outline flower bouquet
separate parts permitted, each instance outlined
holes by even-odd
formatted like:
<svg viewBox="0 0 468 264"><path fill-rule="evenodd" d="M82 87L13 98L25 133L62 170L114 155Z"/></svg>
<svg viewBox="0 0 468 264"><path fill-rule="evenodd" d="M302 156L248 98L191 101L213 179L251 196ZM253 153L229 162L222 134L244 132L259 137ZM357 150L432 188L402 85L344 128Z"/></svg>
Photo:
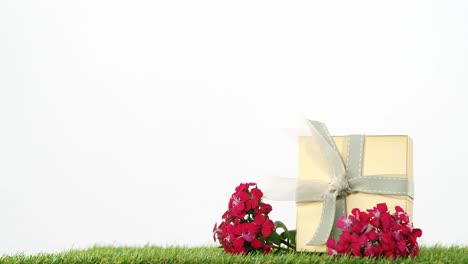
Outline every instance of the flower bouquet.
<svg viewBox="0 0 468 264"><path fill-rule="evenodd" d="M367 212L360 211L357 207L352 210L352 215L347 216L341 216L336 225L343 230L343 231L337 243L332 237L327 242L327 246L329 255L336 256L349 254L355 256L366 256L371 257L384 256L393 258L410 256L415 258L419 253L419 247L416 238L421 237L422 233L421 229L414 228L412 223L410 223L408 214L399 206L395 206L395 212L391 215L385 203L381 203L372 209L368 209Z"/></svg>
<svg viewBox="0 0 468 264"><path fill-rule="evenodd" d="M272 249L281 250L295 250L295 231L289 231L283 223L279 221L274 222L269 218L269 214L272 210L272 205L263 202L263 194L255 183L241 183L235 190L230 199L227 210L222 216L222 221L219 225L215 224L213 231L213 240L219 242L226 252L234 254L246 254L256 251L263 252L263 254L269 254ZM278 229L283 231L278 233Z"/></svg>

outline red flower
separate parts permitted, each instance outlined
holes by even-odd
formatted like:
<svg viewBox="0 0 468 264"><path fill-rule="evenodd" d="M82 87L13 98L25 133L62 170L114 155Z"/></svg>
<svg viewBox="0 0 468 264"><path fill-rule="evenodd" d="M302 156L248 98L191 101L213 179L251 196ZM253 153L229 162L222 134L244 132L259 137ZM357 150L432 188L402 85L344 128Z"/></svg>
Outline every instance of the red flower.
<svg viewBox="0 0 468 264"><path fill-rule="evenodd" d="M263 237L267 237L270 236L270 235L274 229L275 226L274 225L273 221L269 219L267 219L263 225L261 231Z"/></svg>
<svg viewBox="0 0 468 264"><path fill-rule="evenodd" d="M374 241L378 240L379 236L380 235L376 232L375 228L370 229L369 231L365 232L366 235L370 242L374 242ZM367 226L371 226L370 224Z"/></svg>
<svg viewBox="0 0 468 264"><path fill-rule="evenodd" d="M384 233L381 236L380 242L382 246L382 249L387 252L388 251L393 251L396 245L394 238L392 237L392 233L388 232Z"/></svg>
<svg viewBox="0 0 468 264"><path fill-rule="evenodd" d="M257 188L255 188L251 190L251 203L253 208L257 208L260 202L260 200L263 196L263 195L262 191Z"/></svg>
<svg viewBox="0 0 468 264"><path fill-rule="evenodd" d="M377 206L372 209L370 209L366 210L370 213L373 218L372 217L371 223L376 227L380 227L380 215L385 212L387 212L387 205L384 203L379 203L381 204L377 204Z"/></svg>
<svg viewBox="0 0 468 264"><path fill-rule="evenodd" d="M417 245L416 239L422 236L422 230L417 228L413 228L413 227L412 223L408 228L409 229L409 233L407 235L408 237L408 241L411 243L416 243Z"/></svg>
<svg viewBox="0 0 468 264"><path fill-rule="evenodd" d="M261 229L261 233L263 237L267 237L270 235L274 228L274 224L271 220L266 218L265 216L260 214L261 215L257 215L254 219L254 223Z"/></svg>
<svg viewBox="0 0 468 264"><path fill-rule="evenodd" d="M239 193L247 191L250 186L254 186L257 184L255 183L241 183L240 185L235 188L236 193Z"/></svg>
<svg viewBox="0 0 468 264"><path fill-rule="evenodd" d="M364 240L365 239L360 237L355 233L343 232L341 235L336 247L338 251L344 253L348 253L351 251L353 255L358 256L362 255L361 254L361 248L362 240Z"/></svg>
<svg viewBox="0 0 468 264"><path fill-rule="evenodd" d="M263 203L260 205L260 209L261 213L265 214L265 215L269 214L272 210L272 206L269 204Z"/></svg>
<svg viewBox="0 0 468 264"><path fill-rule="evenodd" d="M388 212L382 212L380 215L381 228L385 231L390 231L393 227L395 225L395 221L392 217Z"/></svg>
<svg viewBox="0 0 468 264"><path fill-rule="evenodd" d="M367 242L364 248L364 256L372 257L376 257L381 255L382 251L380 245L372 243L373 242Z"/></svg>
<svg viewBox="0 0 468 264"><path fill-rule="evenodd" d="M265 244L263 249L264 251L264 255L266 255L270 253L272 248L273 248L273 244Z"/></svg>
<svg viewBox="0 0 468 264"><path fill-rule="evenodd" d="M256 249L260 249L263 248L264 244L262 241L256 238L254 239L253 239L251 243L252 247Z"/></svg>
<svg viewBox="0 0 468 264"><path fill-rule="evenodd" d="M235 237L232 242L234 247L234 253L238 254L240 253L244 253L244 241L242 237Z"/></svg>
<svg viewBox="0 0 468 264"><path fill-rule="evenodd" d="M260 229L261 227L266 220L267 219L266 216L265 216L261 214L260 214L256 216L255 215L254 222Z"/></svg>
<svg viewBox="0 0 468 264"><path fill-rule="evenodd" d="M352 219L350 215L350 217L353 223L352 225L354 232L356 232L360 233L365 230L368 226L369 222L369 215L365 212L361 212L358 208L354 208L352 211Z"/></svg>

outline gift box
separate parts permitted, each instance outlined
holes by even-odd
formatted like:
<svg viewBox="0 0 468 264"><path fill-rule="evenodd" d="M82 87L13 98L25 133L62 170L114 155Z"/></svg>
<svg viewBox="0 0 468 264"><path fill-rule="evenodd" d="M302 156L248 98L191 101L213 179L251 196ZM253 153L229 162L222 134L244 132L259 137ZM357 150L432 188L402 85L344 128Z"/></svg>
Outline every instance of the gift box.
<svg viewBox="0 0 468 264"><path fill-rule="evenodd" d="M324 153L323 146L317 143L317 138L326 142L338 153L346 173L346 191L342 191L333 196L334 191L327 191L331 193L328 198L321 197L318 201L298 201L296 205L297 211L296 226L297 230L296 241L297 251L310 251L325 252L327 247L323 244L317 245L318 241L325 242L322 240L331 236L339 237L339 230L335 227L336 221L343 214L349 215L354 207L363 210L374 207L377 203L386 203L391 211L397 205L401 206L412 218L413 196L412 140L409 136L401 135L371 135L335 136L331 137L323 123L311 122L317 136L299 136L298 177L299 181L309 181L331 182L330 171L326 169L330 153ZM336 201L339 205L331 210L324 207L324 203L335 205ZM325 157L316 158L321 155L325 155ZM321 240L317 237L323 236Z"/></svg>

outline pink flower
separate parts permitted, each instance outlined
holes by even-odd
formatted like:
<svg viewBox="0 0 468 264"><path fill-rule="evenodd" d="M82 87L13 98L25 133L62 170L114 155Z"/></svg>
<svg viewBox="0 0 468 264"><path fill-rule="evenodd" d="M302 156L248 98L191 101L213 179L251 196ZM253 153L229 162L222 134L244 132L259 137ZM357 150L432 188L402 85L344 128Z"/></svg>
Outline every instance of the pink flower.
<svg viewBox="0 0 468 264"><path fill-rule="evenodd" d="M244 223L239 225L240 229L240 235L245 241L250 242L255 238L259 231L258 227L255 224L251 223Z"/></svg>
<svg viewBox="0 0 468 264"><path fill-rule="evenodd" d="M326 246L327 244L328 254L331 256L338 256L339 253L338 252L336 249L336 243L334 239L335 238L329 238L327 241Z"/></svg>
<svg viewBox="0 0 468 264"><path fill-rule="evenodd" d="M342 228L346 232L350 231L355 220L355 218L354 216L350 216L346 217L347 216L341 216L338 221L337 220L336 226Z"/></svg>
<svg viewBox="0 0 468 264"><path fill-rule="evenodd" d="M245 210L246 212L248 208L246 208L246 203L250 198L249 194L245 192L237 192L232 195L229 203L229 207L232 211L235 216L239 216Z"/></svg>

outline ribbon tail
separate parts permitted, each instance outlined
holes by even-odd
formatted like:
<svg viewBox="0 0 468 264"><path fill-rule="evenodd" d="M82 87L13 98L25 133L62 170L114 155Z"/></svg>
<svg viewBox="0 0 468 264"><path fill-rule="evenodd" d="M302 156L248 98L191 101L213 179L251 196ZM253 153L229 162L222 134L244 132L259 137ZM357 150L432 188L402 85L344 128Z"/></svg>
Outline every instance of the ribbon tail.
<svg viewBox="0 0 468 264"><path fill-rule="evenodd" d="M340 196L338 196L336 202L336 206L334 222L332 223L337 223L337 221L341 218L339 217L345 216L347 215L346 208L346 197ZM344 229L338 228L335 224L332 228L331 232L330 237L332 237L337 241L338 241Z"/></svg>
<svg viewBox="0 0 468 264"><path fill-rule="evenodd" d="M323 205L322 212L319 225L312 239L306 244L309 246L315 246L322 245L326 243L330 235L334 222L336 210L336 206L337 192L330 193L330 192L324 195Z"/></svg>

